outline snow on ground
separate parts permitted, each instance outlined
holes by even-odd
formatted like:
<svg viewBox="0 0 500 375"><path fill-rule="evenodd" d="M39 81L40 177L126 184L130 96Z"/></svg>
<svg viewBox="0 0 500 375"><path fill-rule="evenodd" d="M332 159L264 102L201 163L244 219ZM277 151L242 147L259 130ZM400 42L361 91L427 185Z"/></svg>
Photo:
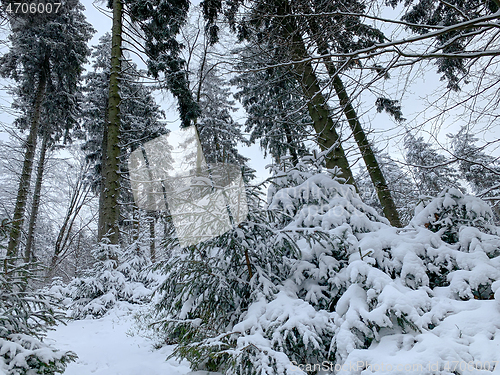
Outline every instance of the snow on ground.
<svg viewBox="0 0 500 375"><path fill-rule="evenodd" d="M199 372L191 373L188 362L184 361L180 363L173 359L166 361L167 356L172 352L172 346L165 347L159 350L152 350L152 341L136 334L131 334L134 322L133 315L135 308L130 309L124 309L122 304L121 308L116 308L112 310L101 319L90 319L69 321L66 325L59 325L55 331L49 332L46 342L61 350L70 350L76 353L78 357L75 362L69 364L64 374L69 375L145 375L178 375L191 374L203 375L207 372Z"/></svg>

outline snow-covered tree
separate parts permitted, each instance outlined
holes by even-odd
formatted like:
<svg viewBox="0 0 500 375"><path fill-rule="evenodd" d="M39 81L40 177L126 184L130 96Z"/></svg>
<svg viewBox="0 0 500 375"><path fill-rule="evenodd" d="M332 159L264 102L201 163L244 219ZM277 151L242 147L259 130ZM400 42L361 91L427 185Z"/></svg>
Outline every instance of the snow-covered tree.
<svg viewBox="0 0 500 375"><path fill-rule="evenodd" d="M9 258L4 265L5 271L14 264L18 251L33 166L42 110L47 105L47 112L70 111L74 106L75 94L83 67L89 52L87 44L94 29L84 20L83 7L78 0L64 0L58 13L30 14L12 14L10 20L12 29L9 52L0 57L0 75L14 80L16 84L14 92L20 100L27 122L28 135L26 141L24 160L17 196L7 254Z"/></svg>
<svg viewBox="0 0 500 375"><path fill-rule="evenodd" d="M223 79L220 74L214 66L209 67L207 62L204 69L200 74L203 78L200 82L201 87L199 93L199 97L200 115L197 120L196 124L205 159L209 163L228 163L243 166L248 159L239 154L237 147L239 144L247 142L241 132L241 124L237 123L232 117L236 109L229 86Z"/></svg>
<svg viewBox="0 0 500 375"><path fill-rule="evenodd" d="M488 324L481 323L478 329L468 329L466 324L475 324L481 306L490 306L487 313L499 319L500 313L486 301L495 298L499 301L500 230L491 224L491 209L478 198L465 195L456 189L446 190L426 206L420 206L418 213L406 230L394 228L372 208L363 203L352 187L339 183L318 158L306 157L293 166L274 170L274 183L269 191L267 211L259 207L258 215L266 215L266 223L253 216L232 233L185 250L177 249L164 268L166 279L160 290L160 301L152 318L154 329L163 332L163 341L179 343L173 355L190 360L193 368L215 370L227 374L284 374L350 373L354 363L358 372L370 369L368 364L381 362L392 365L389 374L397 374L397 365L409 359L424 369L439 362L434 374L449 374L445 361L497 361L496 351L481 352L480 337L488 332Z"/></svg>
<svg viewBox="0 0 500 375"><path fill-rule="evenodd" d="M118 303L125 302L136 304L149 302L157 280L155 274L150 272L151 261L147 255L143 240L142 243L132 244L122 251L119 246L103 243L98 244L93 250L95 262L92 268L81 277L75 278L67 287L62 290L63 295L71 298L72 302L70 306L73 318L80 319L87 317L100 318Z"/></svg>
<svg viewBox="0 0 500 375"><path fill-rule="evenodd" d="M403 225L406 225L413 216L415 207L418 202L418 192L416 187L412 181L409 172L405 171L386 153L376 152L375 153L379 165L386 178L387 183L396 204ZM378 199L377 194L364 168L360 168L360 172L356 177L357 184L359 192L365 203L375 208L382 213L380 203Z"/></svg>
<svg viewBox="0 0 500 375"><path fill-rule="evenodd" d="M23 267L15 267L10 269L10 274L0 273L0 371L6 374L19 375L42 374L53 375L57 373L63 373L68 363L75 360L76 356L73 352L57 350L43 341L46 331L64 319L64 315L58 309L59 301L38 291L34 291L27 281L33 276ZM3 253L3 241L9 230L3 221L0 227L0 249Z"/></svg>
<svg viewBox="0 0 500 375"><path fill-rule="evenodd" d="M451 139L453 156L458 159L459 170L462 176L471 186L475 194L487 199L491 202L493 208L497 216L497 220L500 219L500 161L493 156L486 154L482 148L476 144L479 139L469 132L466 127L462 127L460 131L454 135L448 135Z"/></svg>
<svg viewBox="0 0 500 375"><path fill-rule="evenodd" d="M459 175L445 156L438 153L431 144L425 142L423 137L416 137L408 131L404 143L406 151L405 160L411 170L413 179L420 195L424 195L435 196L440 193L443 189L450 187L459 187L458 179Z"/></svg>

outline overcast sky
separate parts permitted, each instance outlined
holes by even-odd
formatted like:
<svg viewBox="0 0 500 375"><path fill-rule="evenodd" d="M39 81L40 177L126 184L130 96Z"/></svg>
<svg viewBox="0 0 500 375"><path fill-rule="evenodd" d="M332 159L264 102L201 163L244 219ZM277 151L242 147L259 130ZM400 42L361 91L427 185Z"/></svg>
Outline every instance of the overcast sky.
<svg viewBox="0 0 500 375"><path fill-rule="evenodd" d="M395 99L402 99L403 111L407 119L406 126L414 128L432 116L432 111L426 110L431 105L426 98L431 93L437 90L445 84L435 72L435 67L429 66L424 74L416 68L404 75L405 81L394 79L378 83L393 93ZM386 151L393 157L400 158L402 149L401 126L396 124L385 113L378 114L372 109L365 113L358 112L366 129L371 131L372 137L379 148L387 147ZM92 24L97 31L90 44L97 45L100 36L111 30L111 15L104 2L95 2L91 0L81 0L86 9L85 12L88 22ZM458 121L453 117L449 117L441 122L431 121L420 127L427 140L432 140L434 136L442 145L446 145L446 134L456 132L463 123ZM178 129L178 118L175 108L175 103L170 95L158 93L156 100L167 113L167 126L173 130ZM246 156L251 158L250 165L258 171L258 176L263 179L267 174L263 166L270 163L270 160L265 161L258 146L254 145L250 148L242 148L241 152ZM14 119L4 109L9 107L10 97L3 88L0 92L0 124L10 125ZM500 124L480 135L486 141L500 138ZM374 96L368 93L359 98L360 108L373 108ZM237 120L244 121L244 111L239 111L235 116ZM130 56L140 67L144 66L138 57ZM500 149L492 149L491 154L500 155ZM1 141L7 139L5 133L0 134ZM0 44L0 53L4 50ZM393 73L393 77L400 77ZM354 167L356 172L358 167Z"/></svg>

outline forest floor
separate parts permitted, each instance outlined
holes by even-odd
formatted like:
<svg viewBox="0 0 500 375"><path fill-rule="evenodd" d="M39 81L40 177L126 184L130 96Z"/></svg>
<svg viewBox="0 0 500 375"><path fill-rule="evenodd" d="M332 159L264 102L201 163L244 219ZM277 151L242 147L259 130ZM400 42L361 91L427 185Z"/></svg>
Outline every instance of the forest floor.
<svg viewBox="0 0 500 375"><path fill-rule="evenodd" d="M157 350L153 350L153 341L140 335L134 327L134 313L138 308L129 309L125 304L120 307L113 309L100 319L71 320L65 325L61 324L53 331L49 331L46 342L61 350L70 350L78 355L76 361L69 364L64 375L181 375L206 375L206 371L190 372L189 363L185 361L179 362L174 359L165 360L173 350L173 346L167 346Z"/></svg>

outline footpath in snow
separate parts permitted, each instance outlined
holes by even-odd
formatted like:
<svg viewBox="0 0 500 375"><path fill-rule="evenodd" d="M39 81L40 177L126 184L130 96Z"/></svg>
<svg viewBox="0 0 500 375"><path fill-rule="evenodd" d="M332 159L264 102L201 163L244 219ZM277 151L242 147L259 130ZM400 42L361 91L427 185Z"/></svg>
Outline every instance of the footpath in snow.
<svg viewBox="0 0 500 375"><path fill-rule="evenodd" d="M167 356L173 351L171 346L165 347L158 350L152 350L153 341L136 334L131 334L134 322L133 311L127 311L123 309L114 309L100 319L90 319L69 321L66 325L59 325L56 330L49 332L46 342L61 350L71 350L78 355L76 361L69 364L64 374L69 375L158 375L178 375L191 374L203 375L207 372L190 372L189 363L185 361L180 363L173 359L166 361Z"/></svg>

